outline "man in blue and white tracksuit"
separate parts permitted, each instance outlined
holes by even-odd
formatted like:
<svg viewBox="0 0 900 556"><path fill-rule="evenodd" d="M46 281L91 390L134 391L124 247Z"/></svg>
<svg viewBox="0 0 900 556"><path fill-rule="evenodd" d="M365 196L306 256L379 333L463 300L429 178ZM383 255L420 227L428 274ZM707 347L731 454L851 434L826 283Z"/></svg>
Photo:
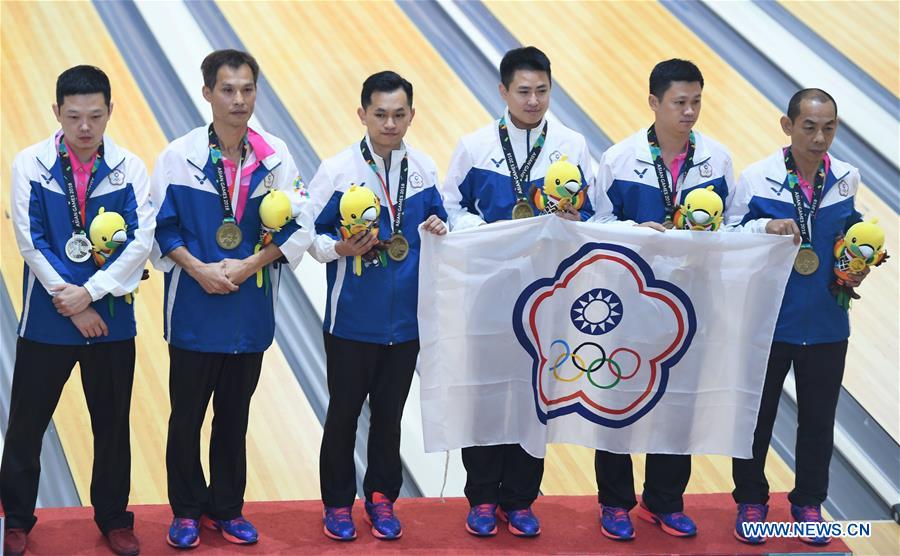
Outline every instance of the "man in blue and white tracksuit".
<svg viewBox="0 0 900 556"><path fill-rule="evenodd" d="M699 69L689 61L673 59L661 62L652 70L649 80L650 106L654 113L654 123L608 149L599 160L596 188L607 192L615 220L628 221L663 231L672 225L673 211L691 190L710 186L722 198L725 208L731 204L733 196L733 173L730 153L719 143L693 129L700 115L703 78ZM691 456L678 454L647 454L644 489L638 515L660 526L662 530L673 536L688 537L697 534L696 524L684 511L683 495L691 474ZM631 455L598 450L595 454L595 470L601 514L601 534L616 540L631 540L636 535L628 512L637 505ZM607 216L597 212L596 221L607 221Z"/></svg>
<svg viewBox="0 0 900 556"><path fill-rule="evenodd" d="M764 521L768 510L769 486L764 473L765 462L784 380L791 367L794 371L798 410L795 486L788 496L794 521L803 522L822 522L821 505L827 496L835 414L841 387L850 330L847 310L840 306L828 288L834 279L834 245L850 226L862 220L853 203L861 180L858 169L828 153L838 126L836 101L821 89L803 89L794 95L780 124L792 143L749 167L741 174L733 207L725 212L730 224L738 231L792 235L800 246L797 262L788 280L774 333L753 442L752 459L733 459L734 499L738 506L734 535L741 541L753 544L765 542L763 537L747 535L742 528L744 523ZM830 541L826 535L800 539L819 546ZM856 288L868 272L867 268L846 284Z"/></svg>
<svg viewBox="0 0 900 556"><path fill-rule="evenodd" d="M370 75L363 84L358 114L368 133L337 155L322 162L309 187L313 199L329 199L316 220L317 237L309 252L319 261L327 264L327 299L324 326L329 401L320 454L320 481L324 512L324 535L343 542L357 537L350 511L356 494L354 450L358 417L368 395L370 411L367 466L363 485L367 520L376 539L397 539L402 533L401 523L392 510L403 480L400 453L401 417L414 372L419 349L417 311L420 231L444 235L446 215L438 192L436 166L429 156L412 148L402 140L414 116L412 85L392 70ZM351 235L341 232L341 202L352 186L363 186L379 199L378 236L366 230Z"/></svg>
<svg viewBox="0 0 900 556"><path fill-rule="evenodd" d="M136 328L132 295L138 285L150 250L154 226L146 165L134 155L114 143L104 132L112 110L110 83L104 72L93 66L76 66L59 75L54 111L63 129L18 154L13 163L12 216L17 244L24 260L23 305L19 326L8 425L0 470L0 498L6 514L5 554L21 554L26 549L26 536L36 522L34 513L39 481L41 441L74 365L80 363L82 383L94 434L94 455L91 491L96 523L116 553L137 553L138 543L132 532L134 516L126 510L130 487L129 413L134 373ZM93 258L89 230L100 212L119 214L124 221L124 229L110 229L103 247L113 252L106 258Z"/></svg>
<svg viewBox="0 0 900 556"><path fill-rule="evenodd" d="M579 168L587 191L585 204L578 211L571 205L555 214L568 220L580 221L590 219L597 204L609 215L610 207L603 192L599 195L589 186L592 180L592 164L585 137L557 121L545 118L550 102L551 79L550 62L543 52L532 46L508 51L500 64L500 93L508 108L502 118L461 139L454 152L442 191L450 221L451 231L534 214L531 190L542 185L549 165L565 156ZM477 536L491 536L497 534L496 515L508 521L508 528L515 535L528 537L541 534L540 522L530 508L538 495L543 473L544 459L532 457L518 444L464 447L461 455L467 472L465 492L471 508L466 521L466 531Z"/></svg>
<svg viewBox="0 0 900 556"><path fill-rule="evenodd" d="M213 123L193 130L169 144L157 160L152 179L154 202L158 207L154 266L165 272L164 333L169 345L171 415L169 421L166 458L169 500L174 516L166 541L180 549L198 546L201 516L206 527L220 530L227 541L246 545L259 539L253 525L241 516L246 482L246 436L251 398L259 380L264 352L273 342L275 323L274 309L281 272L294 268L312 240L313 216L300 209L298 218L267 234L271 241L265 241L260 214L261 203L270 190L285 191L305 207L305 194L294 162L283 140L247 126L255 104L258 65L251 55L231 49L211 53L203 62L204 96L212 105ZM215 401L210 449L210 482L207 486L200 460L200 431L211 396Z"/></svg>

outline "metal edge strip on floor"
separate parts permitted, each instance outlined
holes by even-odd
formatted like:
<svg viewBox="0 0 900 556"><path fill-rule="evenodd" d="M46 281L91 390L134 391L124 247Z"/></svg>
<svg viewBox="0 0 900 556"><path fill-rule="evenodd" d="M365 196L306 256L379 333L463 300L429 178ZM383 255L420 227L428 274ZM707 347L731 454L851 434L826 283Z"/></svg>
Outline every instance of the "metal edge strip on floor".
<svg viewBox="0 0 900 556"><path fill-rule="evenodd" d="M852 81L857 88L890 114L897 115L900 108L900 100L880 83L810 27L778 2L770 0L752 0L758 7L774 19L780 22L784 28L811 48L824 60L838 72Z"/></svg>
<svg viewBox="0 0 900 556"><path fill-rule="evenodd" d="M38 490L37 507L65 507L82 505L68 462L55 426L52 419L43 437L40 460L41 472ZM10 399L16 349L18 319L1 272L0 274L0 350L0 427L4 436L7 429L10 404Z"/></svg>
<svg viewBox="0 0 900 556"><path fill-rule="evenodd" d="M791 96L800 89L800 85L737 33L703 2L680 2L672 0L659 0L662 5L736 70L777 107L784 111ZM900 171L893 162L885 159L849 126L843 126L838 132L830 150L837 156L860 167L864 183L896 212L900 212L900 192L896 186L900 181Z"/></svg>
<svg viewBox="0 0 900 556"><path fill-rule="evenodd" d="M276 339L320 422L324 424L327 410L328 398L324 345L322 339L322 324L312 304L293 272L282 272L279 295L290 301L280 303L276 313ZM256 114L267 129L286 142L301 174L309 179L314 175L320 160L261 70L258 85L258 98ZM234 48L247 50L217 5L210 1L184 3L198 22L214 48ZM363 497L362 481L366 467L370 411L367 404L363 407L357 429L356 460L358 494ZM404 463L401 496L417 497L422 495L414 476ZM298 330L309 331L306 335L293 334Z"/></svg>

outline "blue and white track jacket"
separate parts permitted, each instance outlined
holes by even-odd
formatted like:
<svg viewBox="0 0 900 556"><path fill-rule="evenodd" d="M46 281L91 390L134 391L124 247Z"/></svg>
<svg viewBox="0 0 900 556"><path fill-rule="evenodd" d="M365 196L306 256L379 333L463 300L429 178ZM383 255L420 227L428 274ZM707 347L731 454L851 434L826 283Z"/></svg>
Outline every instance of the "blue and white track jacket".
<svg viewBox="0 0 900 556"><path fill-rule="evenodd" d="M241 244L233 250L224 250L216 243L216 232L223 220L223 209L218 191L215 167L211 162L208 141L208 126L201 126L170 143L157 159L151 181L154 202L158 208L155 242L151 256L154 266L165 273L164 318L164 336L171 345L186 350L221 353L248 353L265 351L273 342L275 325L274 310L282 264L277 262L270 265L271 292L257 286L254 276L241 283L238 291L224 295L207 294L197 282L166 255L182 245L195 257L206 264L228 258L242 259L252 255L259 236L260 224L259 207L269 187L295 193L295 184L302 186L295 163L282 140L263 131L257 131L275 152L262 160L251 176L250 191L239 226L243 236ZM298 217L273 235L273 242L278 245L291 269L295 267L312 240L313 220L308 203L304 203Z"/></svg>
<svg viewBox="0 0 900 556"><path fill-rule="evenodd" d="M442 190L451 230L465 229L492 222L509 219L517 199L510 174L499 139L498 120L462 138L456 147ZM551 118L543 148L530 172L531 182L523 185L526 196L533 186L540 186L550 164L564 155L581 170L583 182L587 185L587 200L581 210L582 220L587 220L596 212L610 213L605 194L592 187L593 179L592 164L585 137ZM512 124L507 110L506 118L510 140L517 164L522 165L544 125L543 121L533 130L520 130Z"/></svg>
<svg viewBox="0 0 900 556"><path fill-rule="evenodd" d="M417 303L418 297L418 270L420 247L419 225L433 214L446 221L447 217L437 186L436 166L429 156L404 144L392 153L387 183L393 203L397 202L401 162L408 153L408 176L406 197L401 227L410 247L408 258L399 262L388 259L386 268L375 264L366 264L359 277L352 272L352 257L340 257L335 251L341 217L339 212L340 200L351 184L364 185L379 197L381 204L379 220L379 239L388 240L391 235L391 212L380 182L360 153L359 143L355 142L337 155L322 162L309 186L312 199L328 199L316 221L317 237L309 252L318 261L326 263L327 297L324 326L326 332L345 339L387 345L418 339ZM385 161L375 153L367 136L369 148L382 178L385 174Z"/></svg>
<svg viewBox="0 0 900 556"><path fill-rule="evenodd" d="M23 307L17 335L29 340L51 344L76 345L126 340L136 335L133 304L126 303L124 297L138 286L151 247L154 229L153 210L149 202L149 183L146 167L138 157L115 144L108 136L104 136L104 155L85 202L86 231L101 208L121 214L127 224L127 241L116 249L100 269L92 259L77 264L65 255L65 245L74 232L55 135L20 152L13 161L12 216L17 244L24 260ZM49 289L67 283L85 287L90 294L95 308L108 327L109 336L85 339L69 318L60 316L53 304ZM108 295L113 296L113 311L109 309Z"/></svg>
<svg viewBox="0 0 900 556"><path fill-rule="evenodd" d="M612 212L618 220L640 223L651 221L662 223L665 218L665 208L647 138L646 127L608 149L599 161L595 188L605 190L612 207ZM692 165L678 182L674 201L676 205L682 203L686 194L697 187L713 186L715 191L722 199L727 213L733 197L733 169L731 155L724 146L694 130L695 148ZM675 183L667 168L670 184Z"/></svg>
<svg viewBox="0 0 900 556"><path fill-rule="evenodd" d="M843 341L849 337L849 314L837 304L828 287L833 278L834 261L833 248L836 238L862 219L854 206L854 199L859 185L860 175L856 168L830 155L831 164L825 182L820 205L815 216L810 218L811 243L820 263L817 272L805 277L792 270L787 284L774 335L774 341L803 345ZM788 183L783 151L779 150L771 156L746 168L738 181L734 204L730 211L726 210L726 217L736 231L764 233L766 224L773 219L796 218L796 211ZM808 204L804 195L803 202Z"/></svg>

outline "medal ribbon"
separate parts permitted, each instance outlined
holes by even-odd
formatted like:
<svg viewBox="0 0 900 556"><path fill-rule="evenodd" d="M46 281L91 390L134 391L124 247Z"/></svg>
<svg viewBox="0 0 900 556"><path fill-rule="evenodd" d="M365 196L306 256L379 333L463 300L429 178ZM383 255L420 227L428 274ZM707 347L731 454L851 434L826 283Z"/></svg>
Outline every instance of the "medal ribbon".
<svg viewBox="0 0 900 556"><path fill-rule="evenodd" d="M227 182L224 170L223 155L219 146L219 142L212 123L208 129L210 157L216 169L217 184L224 215L223 222L235 222L234 212L228 190ZM240 163L235 176L235 187L240 188L241 170L248 153L248 143L246 135L242 141L242 147Z"/></svg>
<svg viewBox="0 0 900 556"><path fill-rule="evenodd" d="M75 184L71 159L65 144L64 139L61 139L59 145L59 153L66 190L67 203L70 209L70 215L74 231L78 234L85 234L85 218L83 209L79 207L79 203ZM104 150L102 141L97 152L96 158L91 170L91 174L86 188L85 197L85 204L94 186L94 179L103 158Z"/></svg>
<svg viewBox="0 0 900 556"><path fill-rule="evenodd" d="M647 133L647 137L660 190L661 190L666 216L666 221L671 221L675 210L674 195L678 182L679 178L686 175L693 163L693 158L695 150L695 135L690 131L687 151L685 159L678 176L673 176L674 184L670 184L668 179L667 170L658 141L654 124L649 127Z"/></svg>
<svg viewBox="0 0 900 556"><path fill-rule="evenodd" d="M785 151L784 161L787 172L787 177L797 217L797 222L802 241L802 247L811 247L811 238L808 218L814 217L820 204L824 187L825 175L824 159L820 164L815 177L812 198L807 212L804 202L795 162L790 146Z"/></svg>
<svg viewBox="0 0 900 556"><path fill-rule="evenodd" d="M388 207L391 214L392 224L392 233L402 234L401 227L404 207L407 190L408 172L408 156L406 153L401 161L400 172L400 177L398 187L398 200L395 210L388 186L385 181L379 173L377 165L364 137L360 143L360 150L364 159L378 179L388 202Z"/></svg>
<svg viewBox="0 0 900 556"><path fill-rule="evenodd" d="M548 126L548 122L545 123L539 136L535 141L524 163L521 168L518 167L513 150L510 139L506 120L504 115L499 122L499 133L500 141L512 181L517 202L526 200L526 195L524 189L523 182L530 181L530 171L539 155L543 147L546 138Z"/></svg>

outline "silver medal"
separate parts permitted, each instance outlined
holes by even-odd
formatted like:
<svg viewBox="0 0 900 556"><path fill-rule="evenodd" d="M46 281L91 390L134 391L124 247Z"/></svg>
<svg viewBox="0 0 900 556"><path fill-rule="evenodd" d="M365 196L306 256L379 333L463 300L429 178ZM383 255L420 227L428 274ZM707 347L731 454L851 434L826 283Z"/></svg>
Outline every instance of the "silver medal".
<svg viewBox="0 0 900 556"><path fill-rule="evenodd" d="M78 263L84 262L91 257L92 249L92 245L91 243L85 234L74 233L66 243L65 248L67 257L72 261Z"/></svg>

